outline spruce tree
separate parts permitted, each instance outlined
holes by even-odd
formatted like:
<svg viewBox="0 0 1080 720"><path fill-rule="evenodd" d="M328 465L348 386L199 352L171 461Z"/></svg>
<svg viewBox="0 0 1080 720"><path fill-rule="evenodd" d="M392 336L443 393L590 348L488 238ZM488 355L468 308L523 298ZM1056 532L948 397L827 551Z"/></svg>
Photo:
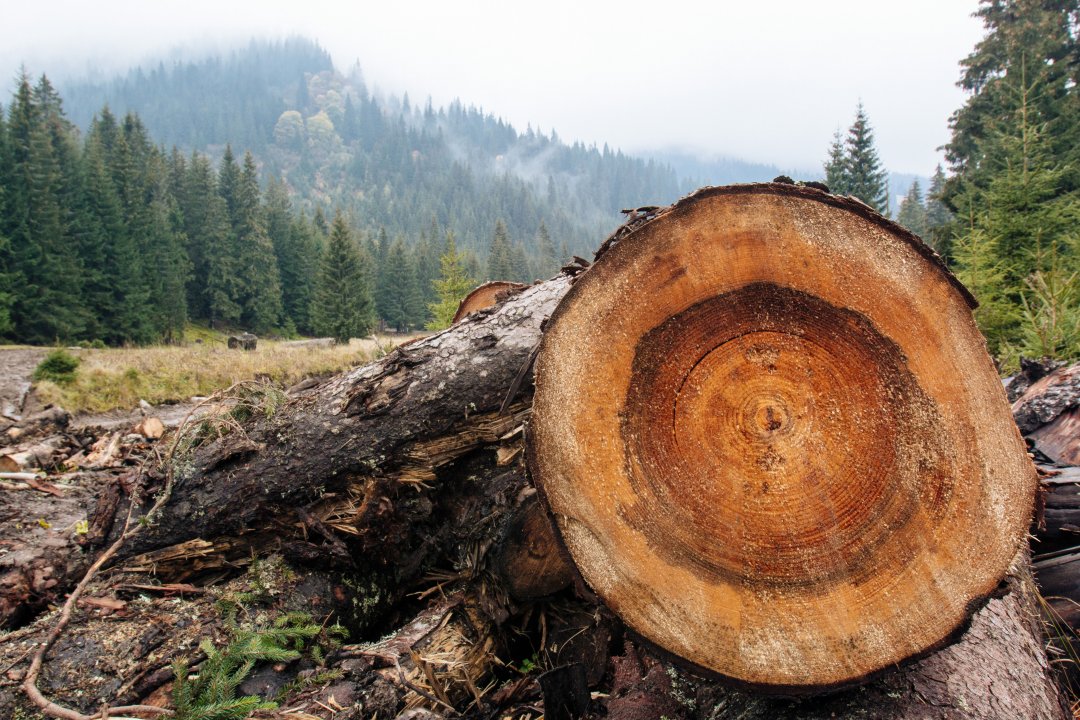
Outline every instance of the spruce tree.
<svg viewBox="0 0 1080 720"><path fill-rule="evenodd" d="M476 281L467 273L464 255L457 250L455 238L452 231L448 231L446 236L444 250L440 258L440 276L434 283L438 301L428 306L432 316L426 327L431 330L438 330L449 327L462 300L474 288Z"/></svg>
<svg viewBox="0 0 1080 720"><path fill-rule="evenodd" d="M239 320L240 308L236 301L239 294L237 269L230 224L224 200L218 192L214 170L206 156L193 153L187 167L184 179L184 204L181 209L184 223L184 234L187 239L187 250L192 269L187 291L191 317L208 320L212 326Z"/></svg>
<svg viewBox="0 0 1080 720"><path fill-rule="evenodd" d="M302 214L292 220L289 247L295 258L290 263L290 278L291 286L285 310L299 332L306 334L312 334L311 305L318 271L325 248L325 239L307 216ZM367 265L367 273L371 275L371 266L370 261Z"/></svg>
<svg viewBox="0 0 1080 720"><path fill-rule="evenodd" d="M422 302L421 320L417 325L422 328L429 318L427 306L437 300L433 283L439 276L440 269L439 262L441 242L439 242L440 234L433 218L431 227L426 232L422 232L418 243L414 249L414 255L417 280L417 288L420 293Z"/></svg>
<svg viewBox="0 0 1080 720"><path fill-rule="evenodd" d="M314 229L295 215L284 185L278 179L270 178L264 197L264 221L267 233L273 245L281 287L282 310L292 330L310 328L309 312L314 274L318 266L319 251L314 239Z"/></svg>
<svg viewBox="0 0 1080 720"><path fill-rule="evenodd" d="M423 292L417 253L415 251L408 254L408 266L409 274L405 302L407 321L409 329L423 328L430 318L425 297Z"/></svg>
<svg viewBox="0 0 1080 720"><path fill-rule="evenodd" d="M14 327L14 323L12 319L12 309L17 288L14 274L11 270L12 263L10 242L0 233L0 338L9 337Z"/></svg>
<svg viewBox="0 0 1080 720"><path fill-rule="evenodd" d="M9 185L5 194L6 219L0 233L6 235L10 243L20 286L12 310L15 333L21 340L45 344L76 339L84 328L84 309L81 303L81 278L75 246L70 237L61 200L64 168L60 164L54 143L58 141L52 113L55 109L38 102L25 74L20 80L10 112L8 125L9 163Z"/></svg>
<svg viewBox="0 0 1080 720"><path fill-rule="evenodd" d="M832 193L840 195L850 195L850 183L848 175L847 160L841 132L837 129L829 148L828 157L824 165L825 175L824 181Z"/></svg>
<svg viewBox="0 0 1080 720"><path fill-rule="evenodd" d="M260 201L261 197L254 159L250 152L245 152L238 193L240 225L236 228L237 242L241 260L241 274L244 287L242 320L258 332L265 332L278 326L281 320L282 308L280 283L277 260L271 240L266 232Z"/></svg>
<svg viewBox="0 0 1080 720"><path fill-rule="evenodd" d="M505 223L500 219L496 221L491 243L489 249L487 267L487 276L489 280L513 280L515 276L515 271L510 243Z"/></svg>
<svg viewBox="0 0 1080 720"><path fill-rule="evenodd" d="M391 324L396 316L394 308L396 290L388 273L388 259L391 243L385 228L380 228L372 246L369 251L373 251L373 275L375 279L375 288L374 292L377 317L387 324Z"/></svg>
<svg viewBox="0 0 1080 720"><path fill-rule="evenodd" d="M1077 86L1075 59L1080 52L1080 43L1076 31L1080 8L1079 0L981 0L975 15L982 20L986 33L963 62L959 86L970 94L963 106L949 119L953 134L946 150L955 178L985 187L990 177L1000 169L1000 152L994 137L1000 119L1014 114L1021 101L1027 105L1028 120L1043 133L1051 157L1072 170L1066 176L1064 190L1071 193L1080 183L1080 141L1080 90ZM964 190L951 182L946 197L950 202ZM1021 97L1016 91L1021 86L1036 88L1037 92Z"/></svg>
<svg viewBox="0 0 1080 720"><path fill-rule="evenodd" d="M538 256L536 270L534 274L538 277L543 278L551 277L559 271L561 265L557 250L548 230L546 223L541 221L537 234L537 248Z"/></svg>
<svg viewBox="0 0 1080 720"><path fill-rule="evenodd" d="M951 260L951 236L952 230L950 226L953 218L951 212L944 202L944 195L946 184L946 179L942 166L938 164L931 178L931 183L926 198L926 215L927 235L925 239L947 260Z"/></svg>
<svg viewBox="0 0 1080 720"><path fill-rule="evenodd" d="M514 242L511 247L510 258L512 271L508 279L516 282L527 283L530 281L529 272L529 262L523 244L519 242Z"/></svg>
<svg viewBox="0 0 1080 720"><path fill-rule="evenodd" d="M887 214L888 210L888 173L882 167L873 140L873 132L861 101L857 107L856 117L848 132L845 142L845 177L847 185L847 193L856 197L874 209Z"/></svg>
<svg viewBox="0 0 1080 720"><path fill-rule="evenodd" d="M157 178L149 199L149 211L151 222L148 227L149 233L144 240L147 247L148 266L153 270L149 276L151 318L157 339L170 343L182 343L188 318L187 309L186 286L190 276L191 266L185 249L186 238L183 234L183 222L179 207L172 195L168 192L167 179L162 171Z"/></svg>
<svg viewBox="0 0 1080 720"><path fill-rule="evenodd" d="M1070 188L1070 169L1054 151L1052 138L1046 134L1051 126L1040 121L1040 104L1047 79L1039 72L1029 77L1022 60L1019 67L994 85L1009 96L1010 102L999 110L1000 115L988 121L978 145L991 167L966 165L951 187L952 203L967 212L966 225L958 232L952 252L959 271L968 271L969 267L991 266L1000 277L995 303L1001 303L1004 322L986 312L975 314L993 350L1006 369L1015 369L1020 352L1046 353L1068 359L1080 351L1071 340L1071 331L1061 331L1060 319L1074 316L1074 295L1067 290L1080 272L1074 229L1080 213L1080 192ZM975 238L979 240L975 258L970 248Z"/></svg>
<svg viewBox="0 0 1080 720"><path fill-rule="evenodd" d="M410 283L415 283L414 275L410 267L402 236L397 236L388 249L379 276L385 287L381 317L391 327L399 331L404 331L408 329L411 318L409 303L410 299Z"/></svg>
<svg viewBox="0 0 1080 720"><path fill-rule="evenodd" d="M0 104L0 338L10 337L14 327L11 314L17 286L14 271L14 259L12 255L11 244L4 234L5 199L9 176L8 167L8 154L7 131L4 108Z"/></svg>
<svg viewBox="0 0 1080 720"><path fill-rule="evenodd" d="M898 222L920 237L924 237L927 232L927 213L919 183L916 178L912 183L900 207L898 218Z"/></svg>
<svg viewBox="0 0 1080 720"><path fill-rule="evenodd" d="M374 308L369 275L364 266L364 260L343 216L339 211L334 218L328 245L322 260L317 278L311 314L316 333L333 337L337 343L347 343L352 337L361 337L369 333L374 321Z"/></svg>
<svg viewBox="0 0 1080 720"><path fill-rule="evenodd" d="M181 317L175 309L163 312L159 304L168 288L175 287L179 279L171 276L175 269L165 264L175 261L186 265L185 251L176 247L177 241L182 242L171 225L176 220L171 211L171 198L165 197L167 184L163 159L159 149L153 145L145 128L136 116L130 113L123 118L115 150L115 174L127 229L122 264L130 269L130 277L122 289L120 318L125 341L143 344L157 341L167 334L173 339L178 339L182 330L182 320L178 328L169 318ZM178 269L180 288L185 284L186 272Z"/></svg>
<svg viewBox="0 0 1080 720"><path fill-rule="evenodd" d="M1005 355L1011 339L1015 338L1020 318L1019 308L1015 302L1009 300L1006 267L997 254L993 239L984 227L986 223L976 208L972 197L966 198L967 222L963 230L958 233L953 244L954 270L957 276L978 300L979 305L974 312L975 319L987 340L988 350L999 359Z"/></svg>

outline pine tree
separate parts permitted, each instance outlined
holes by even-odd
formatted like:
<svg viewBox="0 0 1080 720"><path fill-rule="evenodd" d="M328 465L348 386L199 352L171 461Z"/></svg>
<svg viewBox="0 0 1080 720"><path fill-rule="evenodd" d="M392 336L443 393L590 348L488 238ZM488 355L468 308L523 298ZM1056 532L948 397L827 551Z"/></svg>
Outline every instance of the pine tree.
<svg viewBox="0 0 1080 720"><path fill-rule="evenodd" d="M832 193L840 195L848 195L851 191L847 165L847 159L841 133L838 127L828 150L828 158L824 165L825 175L824 181Z"/></svg>
<svg viewBox="0 0 1080 720"><path fill-rule="evenodd" d="M942 166L938 164L932 177L926 200L926 216L927 234L924 238L947 260L951 259L951 225L953 218L952 214L944 202L946 179Z"/></svg>
<svg viewBox="0 0 1080 720"><path fill-rule="evenodd" d="M374 308L369 275L364 266L364 259L354 240L343 215L338 211L334 219L327 249L323 257L317 278L311 314L316 332L334 338L337 343L347 343L350 338L365 336L370 330L374 321Z"/></svg>
<svg viewBox="0 0 1080 720"><path fill-rule="evenodd" d="M68 141L57 137L55 110L47 105L48 96L41 103L41 85L36 99L27 77L22 75L11 107L7 131L9 150L8 175L10 183L5 194L5 219L0 231L11 243L13 260L20 285L11 313L16 335L24 341L45 343L78 338L84 326L84 309L81 305L81 276L74 244L70 239L60 198L65 168L61 167L54 143Z"/></svg>
<svg viewBox="0 0 1080 720"><path fill-rule="evenodd" d="M398 235L388 249L379 275L385 287L384 304L381 315L388 325L399 331L407 331L411 318L409 303L411 290L409 284L415 284L415 276L410 266L402 237Z"/></svg>
<svg viewBox="0 0 1080 720"><path fill-rule="evenodd" d="M887 184L888 174L882 167L873 140L873 132L861 101L857 107L856 116L845 141L845 161L847 193L858 198L871 207L883 213L888 213L888 189Z"/></svg>
<svg viewBox="0 0 1080 720"><path fill-rule="evenodd" d="M916 178L912 183L900 207L898 218L898 222L920 237L924 237L927 232L927 212L918 180Z"/></svg>
<svg viewBox="0 0 1080 720"><path fill-rule="evenodd" d="M394 324L391 318L396 317L394 307L396 290L388 273L388 257L391 244L385 228L380 228L371 250L373 251L375 286L375 300L377 317L388 324Z"/></svg>
<svg viewBox="0 0 1080 720"><path fill-rule="evenodd" d="M487 270L487 276L489 280L513 280L515 276L511 247L505 223L500 219L496 223L488 255Z"/></svg>
<svg viewBox="0 0 1080 720"><path fill-rule="evenodd" d="M440 277L434 283L439 300L429 306L432 317L426 327L431 330L438 330L449 327L462 300L474 287L476 283L466 271L464 255L457 250L454 233L447 231L444 251L440 258Z"/></svg>
<svg viewBox="0 0 1080 720"><path fill-rule="evenodd" d="M537 234L537 244L538 258L536 270L534 274L538 277L544 278L551 277L559 271L561 265L555 245L551 237L545 222L541 221Z"/></svg>
<svg viewBox="0 0 1080 720"><path fill-rule="evenodd" d="M149 232L144 241L147 247L148 266L152 269L149 278L151 316L156 338L168 343L182 342L188 318L187 310L186 285L189 279L191 267L185 250L186 238L183 234L183 222L179 207L172 195L168 191L167 180L162 167L149 197L149 212L151 221L148 227Z"/></svg>
<svg viewBox="0 0 1080 720"><path fill-rule="evenodd" d="M1050 156L1072 169L1066 180L1065 192L1075 190L1080 181L1080 170L1076 162L1080 157L1080 90L1077 86L1075 58L1080 51L1080 39L1076 33L1080 4L1077 0L981 0L975 15L983 21L986 34L961 65L963 69L959 86L970 94L964 105L949 120L954 135L945 149L955 177L985 187L989 177L999 171L997 142L993 138L1000 118L1012 115L1021 101L1026 102L1029 121L1045 136ZM1022 100L1015 91L1018 85L1039 89ZM963 192L960 187L952 186L947 193L948 201Z"/></svg>
<svg viewBox="0 0 1080 720"><path fill-rule="evenodd" d="M245 152L242 170L237 165L230 148L226 147L218 172L218 191L225 203L226 213L229 219L229 244L232 250L230 257L216 256L216 260L226 262L235 273L233 281L228 284L227 301L218 309L228 311L228 319L237 319L245 326L262 333L277 326L281 318L281 292L276 259L271 241L266 233L263 223L257 174L253 156ZM231 306L235 305L239 310L239 318ZM211 271L220 275L220 269Z"/></svg>

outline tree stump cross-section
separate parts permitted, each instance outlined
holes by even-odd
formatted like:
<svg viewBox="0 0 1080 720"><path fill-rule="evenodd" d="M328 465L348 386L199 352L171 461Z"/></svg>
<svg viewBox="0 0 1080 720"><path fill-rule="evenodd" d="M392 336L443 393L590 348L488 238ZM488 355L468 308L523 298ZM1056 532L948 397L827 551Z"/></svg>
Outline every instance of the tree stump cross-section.
<svg viewBox="0 0 1080 720"><path fill-rule="evenodd" d="M811 693L847 685L945 644L998 585L1026 536L1036 485L1035 473L972 315L972 298L918 239L857 202L790 185L763 184L701 190L608 248L562 300L547 325L538 358L534 412L527 437L529 468L582 579L642 638L701 670L751 687L783 694Z"/></svg>

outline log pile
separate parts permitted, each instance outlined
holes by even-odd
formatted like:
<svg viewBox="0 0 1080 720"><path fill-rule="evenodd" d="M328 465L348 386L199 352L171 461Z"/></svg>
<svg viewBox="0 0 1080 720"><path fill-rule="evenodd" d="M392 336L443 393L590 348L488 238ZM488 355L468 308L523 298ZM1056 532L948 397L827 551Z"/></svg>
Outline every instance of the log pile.
<svg viewBox="0 0 1080 720"><path fill-rule="evenodd" d="M258 716L300 719L405 718L1064 718L1068 710L1048 658L1024 538L1036 478L971 319L967 296L916 238L854 201L795 186L770 184L699 193L670 208L637 213L605 243L592 267L586 261L362 368L292 391L247 387L232 406L165 437L153 462L80 495L81 517L94 529L79 562L110 558L62 610L7 618L14 631L0 640L0 716L39 712L26 691L38 690L75 718L164 716L175 681L170 662L183 658L197 674L241 635L312 623L299 658L260 663L235 692L279 701ZM50 567L55 600L78 579L57 558ZM43 519L60 510L59 497L37 492ZM883 631L872 643L861 607ZM55 521L39 543L64 541ZM536 387L529 371L542 338ZM954 343L958 360L934 366ZM813 656L815 637L832 653Z"/></svg>
<svg viewBox="0 0 1080 720"><path fill-rule="evenodd" d="M1044 483L1043 512L1032 532L1033 563L1042 593L1064 631L1075 638L1080 627L1080 466L1080 385L1080 364L1069 367L1058 367L1050 363L1026 362L1023 373L1012 380L1007 389L1014 400L1012 408L1017 424L1031 443Z"/></svg>

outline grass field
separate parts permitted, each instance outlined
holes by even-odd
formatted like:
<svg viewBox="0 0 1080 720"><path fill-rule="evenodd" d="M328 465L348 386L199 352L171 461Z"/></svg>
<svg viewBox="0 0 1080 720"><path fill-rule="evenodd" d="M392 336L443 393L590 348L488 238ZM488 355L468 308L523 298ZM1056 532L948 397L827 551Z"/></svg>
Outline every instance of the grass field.
<svg viewBox="0 0 1080 720"><path fill-rule="evenodd" d="M286 387L308 377L332 374L367 362L409 338L401 336L355 339L347 345L331 345L314 342L260 340L256 351L228 350L223 335L197 330L198 342L180 346L110 349L83 349L71 352L81 359L74 382L60 385L46 380L36 384L36 392L42 401L55 403L73 413L135 408L141 399L153 404L186 401L193 396L204 396L240 381L257 379L270 381Z"/></svg>

